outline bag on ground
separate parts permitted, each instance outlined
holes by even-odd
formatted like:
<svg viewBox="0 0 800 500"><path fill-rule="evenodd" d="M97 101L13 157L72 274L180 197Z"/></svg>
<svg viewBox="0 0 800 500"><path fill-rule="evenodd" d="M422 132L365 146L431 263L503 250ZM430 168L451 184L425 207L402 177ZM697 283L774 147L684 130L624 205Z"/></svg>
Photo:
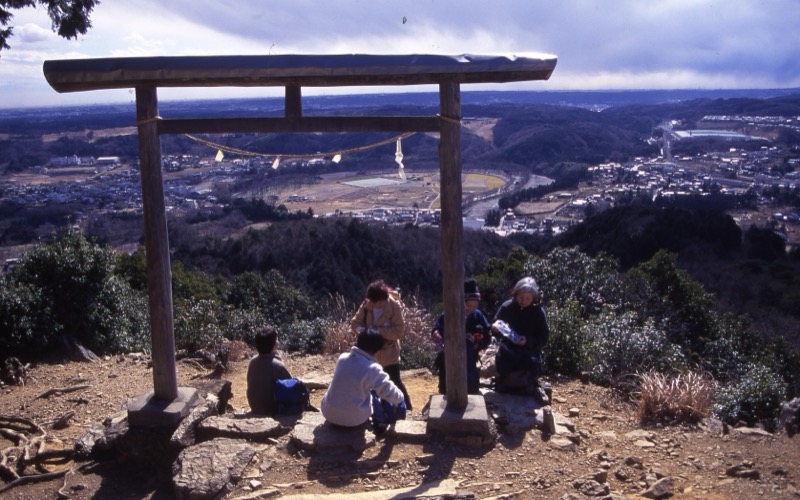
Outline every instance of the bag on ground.
<svg viewBox="0 0 800 500"><path fill-rule="evenodd" d="M289 414L302 413L309 403L309 392L307 386L300 380L296 378L280 379L275 381L274 393L274 397L276 404L277 413L282 414Z"/></svg>

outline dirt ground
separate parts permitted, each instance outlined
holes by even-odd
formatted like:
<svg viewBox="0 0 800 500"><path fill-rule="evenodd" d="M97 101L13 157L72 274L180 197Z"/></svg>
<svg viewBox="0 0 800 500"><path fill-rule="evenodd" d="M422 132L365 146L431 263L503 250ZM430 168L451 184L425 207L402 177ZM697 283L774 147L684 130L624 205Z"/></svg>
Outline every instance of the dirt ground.
<svg viewBox="0 0 800 500"><path fill-rule="evenodd" d="M639 498L647 483L663 476L674 479L674 499L777 499L800 498L800 442L783 434L746 434L733 429L728 435L712 427L659 427L642 429L635 419L635 406L603 388L571 380L553 380L553 409L573 421L580 443L568 445L535 429L515 436L498 430L495 445L478 449L434 439L423 444L407 444L386 438L361 454L323 454L293 449L285 436L276 444L255 444L258 453L226 499L255 494L252 489L276 488L284 495L369 492L411 486L424 482L448 478L457 481L461 492L471 492L475 498L561 498L570 493L584 499L576 487L578 481L605 469L612 498ZM25 386L0 386L0 416L32 420L45 432L46 450L71 449L74 443L93 423L103 421L152 387L152 374L146 356L110 356L96 363L38 364L31 367ZM171 471L146 464L136 466L110 461L47 463L42 470L51 472L72 469L66 475L46 481L20 485L3 492L11 478L2 477L0 498L55 498L172 498ZM426 370L404 371L403 377L414 404L410 419L423 419L420 411L436 389L436 377ZM284 358L292 374L308 380L333 371L335 356L292 356ZM242 349L223 377L233 382L232 410L247 412L245 375L250 352ZM178 361L178 384L185 385L211 371L193 361ZM11 465L19 452L9 433L0 433L0 447ZM75 412L65 429L52 429L53 422L69 412ZM739 477L729 472L736 467L750 472ZM318 405L322 391L314 391L311 402ZM37 473L31 465L25 473ZM51 389L75 389L59 392Z"/></svg>

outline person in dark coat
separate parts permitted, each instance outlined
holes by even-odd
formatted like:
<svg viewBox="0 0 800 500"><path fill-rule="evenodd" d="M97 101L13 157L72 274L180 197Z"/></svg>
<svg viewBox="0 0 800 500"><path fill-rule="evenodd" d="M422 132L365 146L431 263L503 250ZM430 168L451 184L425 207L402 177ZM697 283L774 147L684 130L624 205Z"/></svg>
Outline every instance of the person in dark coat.
<svg viewBox="0 0 800 500"><path fill-rule="evenodd" d="M465 316L465 329L466 365L467 387L469 394L479 394L480 371L478 364L480 351L487 348L491 340L491 325L482 311L478 308L481 296L475 279L467 279L464 284ZM445 357L442 340L444 333L444 313L441 313L435 321L432 330L434 341L440 349L435 360L435 365L439 373L439 380L438 389L440 394L446 394L446 382Z"/></svg>
<svg viewBox="0 0 800 500"><path fill-rule="evenodd" d="M502 304L495 315L492 329L495 336L501 341L496 358L497 377L496 384L498 391L511 383L512 375L524 375L525 387L518 388L523 392L533 394L538 385L538 379L541 373L541 362L542 350L549 338L549 329L546 313L538 286L533 278L525 277L517 282L512 291L512 297ZM503 322L511 329L510 335L506 335L503 328L498 328L498 321Z"/></svg>
<svg viewBox="0 0 800 500"><path fill-rule="evenodd" d="M255 344L258 354L252 358L248 366L247 377L247 400L253 414L272 416L277 413L277 405L274 399L274 388L276 380L293 378L278 354L277 332L271 327L264 327L257 332L255 339Z"/></svg>

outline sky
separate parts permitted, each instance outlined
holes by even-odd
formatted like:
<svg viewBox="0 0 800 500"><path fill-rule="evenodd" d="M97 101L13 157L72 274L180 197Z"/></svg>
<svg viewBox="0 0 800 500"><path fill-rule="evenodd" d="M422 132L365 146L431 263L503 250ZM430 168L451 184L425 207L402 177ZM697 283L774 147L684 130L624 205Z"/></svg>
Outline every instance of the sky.
<svg viewBox="0 0 800 500"><path fill-rule="evenodd" d="M12 49L0 51L0 108L131 102L133 90L109 90L59 94L50 88L41 72L44 60L120 57L211 55L322 54L516 54L535 52L557 55L558 63L550 80L518 83L462 85L461 90L537 90L716 89L800 88L800 2L796 0L453 0L315 0L103 0L91 14L92 28L76 40L66 40L53 33L45 10L39 7L13 11L14 36L7 41ZM282 88L226 89L160 89L160 100L226 97L283 96ZM304 88L303 95L432 91L436 89L424 86L391 88Z"/></svg>

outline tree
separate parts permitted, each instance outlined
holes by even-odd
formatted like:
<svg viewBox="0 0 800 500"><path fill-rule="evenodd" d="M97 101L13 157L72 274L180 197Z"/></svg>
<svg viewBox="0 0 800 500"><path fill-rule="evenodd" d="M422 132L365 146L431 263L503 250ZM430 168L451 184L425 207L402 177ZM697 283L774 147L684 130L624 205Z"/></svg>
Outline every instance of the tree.
<svg viewBox="0 0 800 500"><path fill-rule="evenodd" d="M93 9L99 2L98 0L0 0L0 25L5 29L0 29L0 51L10 49L7 41L13 34L13 26L9 26L13 16L12 11L28 7L35 7L39 5L46 8L52 22L51 29L64 39L75 39L80 34L85 34L91 26L90 15Z"/></svg>

